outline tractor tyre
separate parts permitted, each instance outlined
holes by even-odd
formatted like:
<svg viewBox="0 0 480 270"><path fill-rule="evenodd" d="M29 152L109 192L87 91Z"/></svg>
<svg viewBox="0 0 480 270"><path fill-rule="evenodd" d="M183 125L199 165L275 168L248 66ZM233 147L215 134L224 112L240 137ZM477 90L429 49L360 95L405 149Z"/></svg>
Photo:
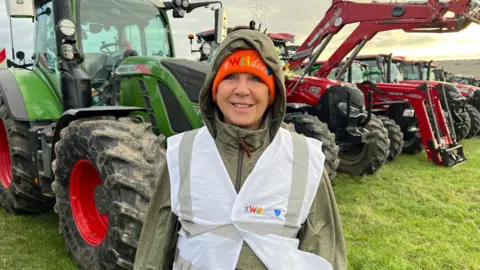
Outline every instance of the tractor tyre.
<svg viewBox="0 0 480 270"><path fill-rule="evenodd" d="M408 136L410 137L406 138L405 133L404 136L402 154L405 154L414 155L421 152L423 150L424 146L419 130L414 132L409 132Z"/></svg>
<svg viewBox="0 0 480 270"><path fill-rule="evenodd" d="M31 170L31 160L28 139L28 134L29 124L25 122L16 121L12 118L0 92L0 206L12 214L37 214L52 209L54 202L54 198L43 195L39 187L35 184L35 180Z"/></svg>
<svg viewBox="0 0 480 270"><path fill-rule="evenodd" d="M166 159L161 138L154 135L151 130L151 124L137 122L134 117L116 118L111 115L72 121L60 134L60 139L55 146L56 158L53 163L55 178L52 188L56 196L55 212L59 215L59 231L64 237L67 251L71 254L75 262L83 269L132 269L146 211L162 166Z"/></svg>
<svg viewBox="0 0 480 270"><path fill-rule="evenodd" d="M467 138L471 138L479 134L480 130L480 112L473 106L469 104L467 104L466 106L465 104L465 109L468 114L470 118L471 122L470 130L466 137Z"/></svg>
<svg viewBox="0 0 480 270"><path fill-rule="evenodd" d="M335 134L331 133L326 124L322 122L315 116L307 114L295 113L288 113L285 117L284 122L288 124L293 124L296 132L305 136L313 138L322 141L322 149L325 156L325 167L330 180L332 183L335 178L340 161L338 154L339 152L339 148L335 141Z"/></svg>
<svg viewBox="0 0 480 270"><path fill-rule="evenodd" d="M464 123L458 123L458 124L454 122L455 134L456 132L457 138L457 142L459 142L466 138L466 137L470 130L471 124L471 120L468 113L465 111L461 112L460 111L459 115L462 119L462 122Z"/></svg>
<svg viewBox="0 0 480 270"><path fill-rule="evenodd" d="M351 149L347 151L340 151L339 155L341 160L338 171L346 174L362 176L366 174L374 174L386 161L389 154L390 140L388 137L388 130L383 125L381 120L372 114L371 119L365 128L374 134L372 140L368 143L360 145L354 149Z"/></svg>
<svg viewBox="0 0 480 270"><path fill-rule="evenodd" d="M382 122L383 126L388 130L388 137L390 141L389 152L389 154L387 158L387 161L392 161L394 160L401 154L404 142L403 139L403 134L399 125L397 125L395 121L385 116L377 116Z"/></svg>

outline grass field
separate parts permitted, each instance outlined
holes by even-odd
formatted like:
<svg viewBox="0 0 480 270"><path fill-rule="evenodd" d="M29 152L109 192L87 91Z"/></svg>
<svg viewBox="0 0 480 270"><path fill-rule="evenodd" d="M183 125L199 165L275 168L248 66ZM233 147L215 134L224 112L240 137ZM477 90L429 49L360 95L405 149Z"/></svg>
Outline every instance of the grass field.
<svg viewBox="0 0 480 270"><path fill-rule="evenodd" d="M361 178L352 178L340 174L336 181L334 188L341 215L347 245L349 269L480 269L480 138L462 141L469 162L455 168L441 168L428 161L424 152L415 156L402 156L397 160L384 166L377 175ZM10 217L4 210L0 210L0 269L77 269L65 251L63 239L58 233L58 220L53 212L33 217Z"/></svg>

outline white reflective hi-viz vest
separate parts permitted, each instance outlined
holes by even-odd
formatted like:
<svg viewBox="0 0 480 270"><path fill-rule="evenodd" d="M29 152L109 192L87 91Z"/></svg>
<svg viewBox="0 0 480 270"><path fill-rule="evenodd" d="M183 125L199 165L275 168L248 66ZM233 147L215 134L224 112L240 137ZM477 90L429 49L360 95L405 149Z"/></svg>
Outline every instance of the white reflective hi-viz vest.
<svg viewBox="0 0 480 270"><path fill-rule="evenodd" d="M235 269L244 240L268 269L308 270L313 269L332 269L331 265L321 256L298 250L299 242L297 234L308 215L322 176L325 158L321 148L322 142L305 137L281 128L275 138L260 157L238 194L238 196L212 137L206 127L176 135L168 138L167 161L171 184L171 205L181 224L177 246L177 252L173 269L206 270L222 270Z"/></svg>

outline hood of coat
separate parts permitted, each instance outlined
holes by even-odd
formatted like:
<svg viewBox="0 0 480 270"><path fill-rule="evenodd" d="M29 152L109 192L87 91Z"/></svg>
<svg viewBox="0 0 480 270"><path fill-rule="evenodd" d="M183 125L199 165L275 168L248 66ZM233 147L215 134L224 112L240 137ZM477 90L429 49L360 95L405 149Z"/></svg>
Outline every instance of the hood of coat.
<svg viewBox="0 0 480 270"><path fill-rule="evenodd" d="M214 101L212 95L212 86L218 70L225 58L226 58L235 51L239 49L254 49L258 51L263 60L271 69L275 77L276 86L275 93L275 98L273 104L267 110L267 118L265 122L270 133L270 138L273 139L282 125L285 116L286 108L286 92L284 82L284 77L281 64L278 57L275 46L270 38L264 34L258 31L245 29L246 30L238 30L227 35L226 39L220 44L217 50L216 55L211 64L211 69L207 75L201 90L199 100L199 106L205 124L214 138L217 134L216 119L218 113L221 113Z"/></svg>

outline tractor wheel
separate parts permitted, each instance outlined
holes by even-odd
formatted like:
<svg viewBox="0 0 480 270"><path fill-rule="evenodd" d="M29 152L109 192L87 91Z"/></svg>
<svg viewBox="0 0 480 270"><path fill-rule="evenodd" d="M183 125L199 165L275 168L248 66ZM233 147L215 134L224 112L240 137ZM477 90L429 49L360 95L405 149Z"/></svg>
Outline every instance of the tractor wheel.
<svg viewBox="0 0 480 270"><path fill-rule="evenodd" d="M40 188L36 186L34 177L31 172L31 165L30 151L28 148L28 131L29 127L28 123L16 121L12 119L0 92L0 206L4 208L12 214L35 214L44 212L52 208L54 204L54 198L49 197L42 195Z"/></svg>
<svg viewBox="0 0 480 270"><path fill-rule="evenodd" d="M306 114L296 113L288 113L285 117L284 122L288 124L294 124L295 131L308 137L314 138L322 141L322 149L325 156L325 167L327 171L331 183L335 178L340 161L338 156L339 148L335 142L335 135L329 131L328 126L322 122L315 116L310 115Z"/></svg>
<svg viewBox="0 0 480 270"><path fill-rule="evenodd" d="M388 130L383 125L381 120L372 114L371 119L365 128L374 134L374 136L370 143L363 144L347 151L340 151L339 155L341 160L338 171L344 173L351 175L357 175L361 176L367 174L374 174L385 162L389 154L390 140L388 137Z"/></svg>
<svg viewBox="0 0 480 270"><path fill-rule="evenodd" d="M459 115L462 119L462 122L464 123L454 123L455 132L457 136L457 142L459 142L466 138L466 137L470 130L471 124L471 120L468 113L464 111L462 112L460 112Z"/></svg>
<svg viewBox="0 0 480 270"><path fill-rule="evenodd" d="M150 124L136 122L133 117L116 119L108 116L76 120L60 132L60 139L55 146L56 160L52 163L56 178L52 186L56 196L55 212L59 215L59 231L64 236L67 252L71 253L75 262L83 269L132 269L139 239L148 205L163 163L166 159L161 139L152 133Z"/></svg>
<svg viewBox="0 0 480 270"><path fill-rule="evenodd" d="M465 109L469 116L471 121L471 125L470 130L466 137L467 138L471 138L479 134L480 128L480 112L473 106L469 104L468 103L465 107Z"/></svg>
<svg viewBox="0 0 480 270"><path fill-rule="evenodd" d="M403 134L399 125L397 125L395 121L385 116L377 116L382 122L384 126L388 131L388 137L390 141L389 151L389 155L388 156L387 161L392 161L394 160L401 154L404 142L403 141Z"/></svg>
<svg viewBox="0 0 480 270"><path fill-rule="evenodd" d="M422 139L418 130L413 132L408 132L407 135L404 133L404 138L403 145L402 154L405 154L414 155L421 152L423 150L424 146Z"/></svg>

